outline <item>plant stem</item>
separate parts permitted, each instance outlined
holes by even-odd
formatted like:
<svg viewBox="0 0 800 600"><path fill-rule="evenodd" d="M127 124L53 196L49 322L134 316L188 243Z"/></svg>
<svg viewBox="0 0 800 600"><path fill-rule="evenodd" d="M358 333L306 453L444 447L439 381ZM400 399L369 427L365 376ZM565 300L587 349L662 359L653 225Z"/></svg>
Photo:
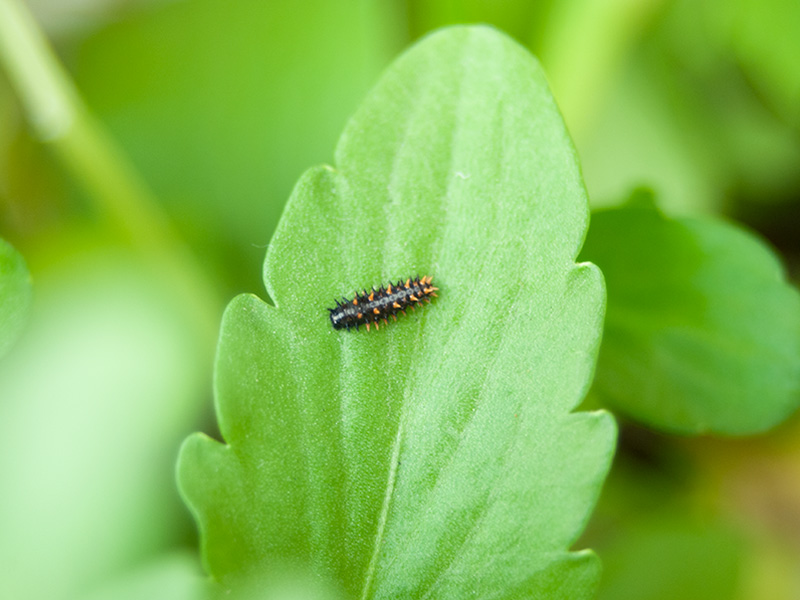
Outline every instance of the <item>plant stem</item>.
<svg viewBox="0 0 800 600"><path fill-rule="evenodd" d="M174 230L145 183L98 121L91 115L27 8L18 0L0 0L0 64L4 65L10 81L15 88L35 133L41 141L51 144L65 166L83 186L96 209L155 269L182 300L209 348L213 348L219 316L220 303L204 272Z"/></svg>

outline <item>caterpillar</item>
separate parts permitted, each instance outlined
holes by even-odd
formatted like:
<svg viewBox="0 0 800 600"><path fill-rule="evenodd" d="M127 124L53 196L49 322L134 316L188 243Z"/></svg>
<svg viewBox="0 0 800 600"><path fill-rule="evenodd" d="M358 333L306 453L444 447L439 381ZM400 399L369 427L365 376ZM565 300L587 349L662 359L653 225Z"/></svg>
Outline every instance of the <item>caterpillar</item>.
<svg viewBox="0 0 800 600"><path fill-rule="evenodd" d="M364 290L361 294L357 293L352 300L344 298L342 303L335 299L336 308L328 308L331 324L335 330L344 329L350 330L354 326L357 331L360 325L364 324L369 332L372 323L377 330L381 319L386 325L390 316L396 321L398 312L405 314L406 307L410 307L415 310L416 306L423 301L430 302L432 297L437 297L438 288L432 286L432 277L428 276L409 278L404 282L399 281L395 284L389 283L386 287L382 286L377 290L373 287L370 291Z"/></svg>

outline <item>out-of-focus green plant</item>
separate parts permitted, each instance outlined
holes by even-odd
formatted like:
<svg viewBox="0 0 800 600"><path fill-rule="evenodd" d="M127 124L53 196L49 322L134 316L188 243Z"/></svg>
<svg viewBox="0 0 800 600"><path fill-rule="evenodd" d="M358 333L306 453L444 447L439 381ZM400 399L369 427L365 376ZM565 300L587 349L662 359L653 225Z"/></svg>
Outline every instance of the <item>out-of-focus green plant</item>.
<svg viewBox="0 0 800 600"><path fill-rule="evenodd" d="M777 111L779 115L794 127L796 132L800 130L800 40L796 34L800 21L800 4L791 0L736 0L732 2L717 1L710 3L709 20L717 29L722 42L732 49L736 59L767 103Z"/></svg>
<svg viewBox="0 0 800 600"><path fill-rule="evenodd" d="M732 225L706 218L667 219L655 208L651 194L639 192L624 207L595 213L581 257L601 265L607 281L609 300L603 343L593 390L604 402L656 428L687 433L745 434L763 431L782 421L800 405L800 294L786 281L777 258L759 239Z"/></svg>
<svg viewBox="0 0 800 600"><path fill-rule="evenodd" d="M212 263L219 280L238 291L257 288L260 261L294 182L306 167L326 160L347 117L401 42L400 32L390 27L394 11L388 2L307 0L300 3L198 0L171 3L111 25L78 45L73 62L76 79L91 109L101 116L170 213L197 253Z"/></svg>
<svg viewBox="0 0 800 600"><path fill-rule="evenodd" d="M577 148L592 204L621 204L636 185L654 188L660 209L627 207L596 213L584 256L606 268L609 288L608 320L594 391L586 405L605 403L649 427L622 422L620 456L588 532L576 547L595 547L608 563L600 597L795 599L800 530L794 528L800 455L795 422L749 441L678 438L652 430L746 434L781 422L797 403L796 293L783 280L774 253L736 227L674 213L719 213L744 218L782 251L791 273L800 273L800 178L798 5L790 0L536 0L418 0L282 3L247 0L132 2L117 12L106 3L107 21L55 34L64 72L18 0L0 2L0 234L24 254L36 285L35 301L22 335L0 364L0 561L5 591L31 598L199 597L208 591L190 558L168 552L188 536L170 477L177 441L203 417L220 308L232 290L259 290L259 263L293 184L307 166L328 160L337 135L378 71L407 43L442 25L482 22L494 24L539 56ZM454 389L485 372L485 386L526 379L544 347L583 347L569 326L512 347L484 345L485 356L466 351L486 340L518 340L530 323L512 320L482 337L466 316L492 313L489 306L450 304L456 298L498 299L532 276L525 298L553 298L540 263L522 264L518 280L497 266L505 284L491 290L470 253L481 247L487 265L510 246L544 258L574 257L554 241L565 221L529 213L521 198L548 195L535 178L510 180L504 166L527 164L529 149L496 157L489 147L464 150L465 140L486 141L462 118L488 99L468 86L455 92L456 75L491 59L502 81L513 62L492 53L464 62L445 52L414 68L412 80L366 104L344 138L366 144L337 154L338 171L300 182L283 226L270 248L266 281L277 307L238 298L225 317L217 369L222 433L236 432L229 453L278 461L304 459L302 473L324 473L313 490L296 482L243 500L241 489L216 503L207 492L222 484L208 469L181 469L194 508L240 524L243 538L266 544L264 531L295 515L294 529L313 523L304 552L312 565L346 565L345 589L353 589L356 569L369 554L369 591L416 579L401 545L386 546L383 553L330 549L332 522L368 530L376 511L387 515L381 540L406 540L399 523L424 522L425 539L436 539L441 511L467 506L482 491L496 504L513 486L491 487L488 462L465 460L504 440L519 444L490 456L515 462L507 471L535 490L547 471L562 482L607 451L574 453L568 436L547 442L545 422L521 425L515 436L489 435L501 427L504 403L487 403L480 432L444 415L457 395L438 391L439 404L423 402L422 373L444 382L460 361L475 366ZM335 337L325 323L322 296L385 280L407 258L445 283L438 303L420 317L369 337ZM301 356L313 377L340 372L339 352L358 376L375 371L376 388L343 389L347 404L281 404L280 423L236 404L254 366ZM422 420L429 446L401 447L393 482L436 468L436 452L458 446L439 479L430 478L430 516L413 510L417 495L398 505L376 501L380 470L391 464L385 433L403 421L396 411L379 412L395 389L414 390L390 405ZM483 245L456 247L454 223L445 220L440 248L456 248L463 264L438 259L435 227L418 228L390 248L386 222L412 227L415 215L390 211L413 204L423 212L423 195L441 209L428 220L439 224L451 210L482 235ZM347 211L326 225L348 237L299 240L332 205L313 206L324 180L348 182L373 175L386 185L330 191L338 198L352 198ZM268 592L281 597L331 597L336 591L276 557L269 563L286 569ZM409 143L398 164L377 168L396 146L404 106L409 120L442 134L453 123L450 144ZM523 573L498 562L509 542L468 538L463 557L484 548L478 571ZM259 554L247 557L233 551L231 573L253 566L257 572L237 593L242 600L266 594ZM528 111L526 124L509 133L498 101L491 128L519 146L530 124L557 122L550 111ZM493 172L436 186L458 159L469 155ZM560 594L589 589L594 562L579 554ZM343 455L336 445L319 452L319 444L341 438L354 442L331 487L347 494L325 494L332 475L318 468ZM281 514L254 509L283 489L310 501ZM588 516L587 507L572 511L567 502L525 542L534 546L568 514ZM438 205L440 200L487 181L482 204ZM503 230L482 212L501 206L521 222ZM509 511L507 523L525 532L538 514ZM406 334L435 328L441 336L407 339L405 353L392 354ZM292 312L319 298L320 321ZM293 260L305 247L324 256L311 265ZM436 551L415 548L419 575ZM336 508L335 498L357 499L363 512ZM240 442L264 437L257 424L275 433L260 446ZM577 461L556 474L553 465L574 456ZM537 575L530 585L560 593ZM295 359L281 380L297 381ZM564 136L557 135L551 158L564 150ZM568 364L551 355L550 375ZM408 92L435 89L425 103ZM571 156L547 177L575 167ZM556 198L570 197L560 183L550 186ZM378 452L373 464L351 448ZM444 333L452 334L462 352L451 352ZM570 480L598 482L597 470ZM427 71L450 63L436 82ZM266 479L249 463L253 485ZM389 212L373 212L387 193ZM381 372L376 355L395 361ZM534 156L546 152L537 131ZM373 486L347 487L352 476ZM335 421L350 438L324 427ZM309 348L324 348L315 364ZM673 342L676 323L685 342Z"/></svg>
<svg viewBox="0 0 800 600"><path fill-rule="evenodd" d="M692 488L688 481L693 475L674 458L683 454L674 447L661 456L651 455L646 447L636 447L635 432L625 431L620 441L624 454L616 460L589 530L582 541L596 548L603 560L603 575L598 596L599 600L688 598L694 600L707 600L744 597L742 591L747 575L745 568L747 549L745 534L728 519L720 515L694 510L687 493ZM630 451L635 449L645 456L632 457ZM649 465L642 458L652 461Z"/></svg>
<svg viewBox="0 0 800 600"><path fill-rule="evenodd" d="M0 356L5 354L19 337L26 322L31 299L30 275L24 261L18 252L4 240L0 239Z"/></svg>
<svg viewBox="0 0 800 600"><path fill-rule="evenodd" d="M181 438L200 417L208 379L203 369L203 348L191 321L165 290L126 253L106 251L102 258L93 254L49 270L40 270L36 280L36 299L25 335L0 364L0 471L4 486L0 499L0 548L4 593L12 597L45 598L71 598L182 540L188 527L174 490L170 462ZM47 577L39 576L46 564Z"/></svg>

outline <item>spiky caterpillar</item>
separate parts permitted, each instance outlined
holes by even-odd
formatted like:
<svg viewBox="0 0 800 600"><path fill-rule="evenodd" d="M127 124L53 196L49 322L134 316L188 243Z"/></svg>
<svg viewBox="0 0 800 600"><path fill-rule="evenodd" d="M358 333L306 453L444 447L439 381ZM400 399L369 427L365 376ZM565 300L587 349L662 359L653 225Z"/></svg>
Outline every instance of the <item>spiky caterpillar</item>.
<svg viewBox="0 0 800 600"><path fill-rule="evenodd" d="M414 308L423 301L430 302L432 297L436 297L438 288L432 286L432 276L418 277L413 279L409 278L403 284L402 280L393 285L391 281L386 287L382 286L377 290L373 287L370 291L364 290L361 294L357 293L351 301L345 298L343 304L336 300L336 307L328 309L330 313L330 319L334 329L345 329L349 330L354 326L357 330L361 324L365 324L368 332L372 323L378 329L378 321L383 320L387 325L389 316L395 320L398 312L405 314L406 307Z"/></svg>

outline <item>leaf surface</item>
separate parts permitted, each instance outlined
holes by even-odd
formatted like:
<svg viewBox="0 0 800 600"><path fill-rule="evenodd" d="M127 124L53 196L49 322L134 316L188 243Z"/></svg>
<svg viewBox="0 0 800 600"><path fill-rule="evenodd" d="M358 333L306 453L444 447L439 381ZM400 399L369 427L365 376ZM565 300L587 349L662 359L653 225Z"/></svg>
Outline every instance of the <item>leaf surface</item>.
<svg viewBox="0 0 800 600"><path fill-rule="evenodd" d="M204 559L212 575L227 586L246 575L283 572L292 564L334 582L351 598L584 598L594 593L598 567L594 554L567 551L585 525L613 453L615 425L607 413L569 413L583 397L591 377L603 317L604 287L597 267L574 264L587 225L588 209L574 151L539 66L525 50L491 28L450 28L427 38L395 62L350 121L337 146L335 165L308 170L298 183L266 256L265 283L275 307L247 294L232 301L223 320L216 371L216 402L224 445L198 433L186 440L179 464L180 487L201 528ZM432 275L441 295L434 303L372 333L333 331L325 309L354 290L416 275Z"/></svg>
<svg viewBox="0 0 800 600"><path fill-rule="evenodd" d="M4 355L19 336L26 321L31 301L31 293L30 276L25 262L20 254L9 244L4 240L0 238L0 356Z"/></svg>
<svg viewBox="0 0 800 600"><path fill-rule="evenodd" d="M694 218L668 219L658 212L650 197L621 208L595 213L582 257L601 266L608 282L608 307L606 325L593 392L604 402L653 427L683 433L747 434L765 430L786 418L800 403L800 295L786 280L778 259L765 244L746 231L718 220Z"/></svg>

